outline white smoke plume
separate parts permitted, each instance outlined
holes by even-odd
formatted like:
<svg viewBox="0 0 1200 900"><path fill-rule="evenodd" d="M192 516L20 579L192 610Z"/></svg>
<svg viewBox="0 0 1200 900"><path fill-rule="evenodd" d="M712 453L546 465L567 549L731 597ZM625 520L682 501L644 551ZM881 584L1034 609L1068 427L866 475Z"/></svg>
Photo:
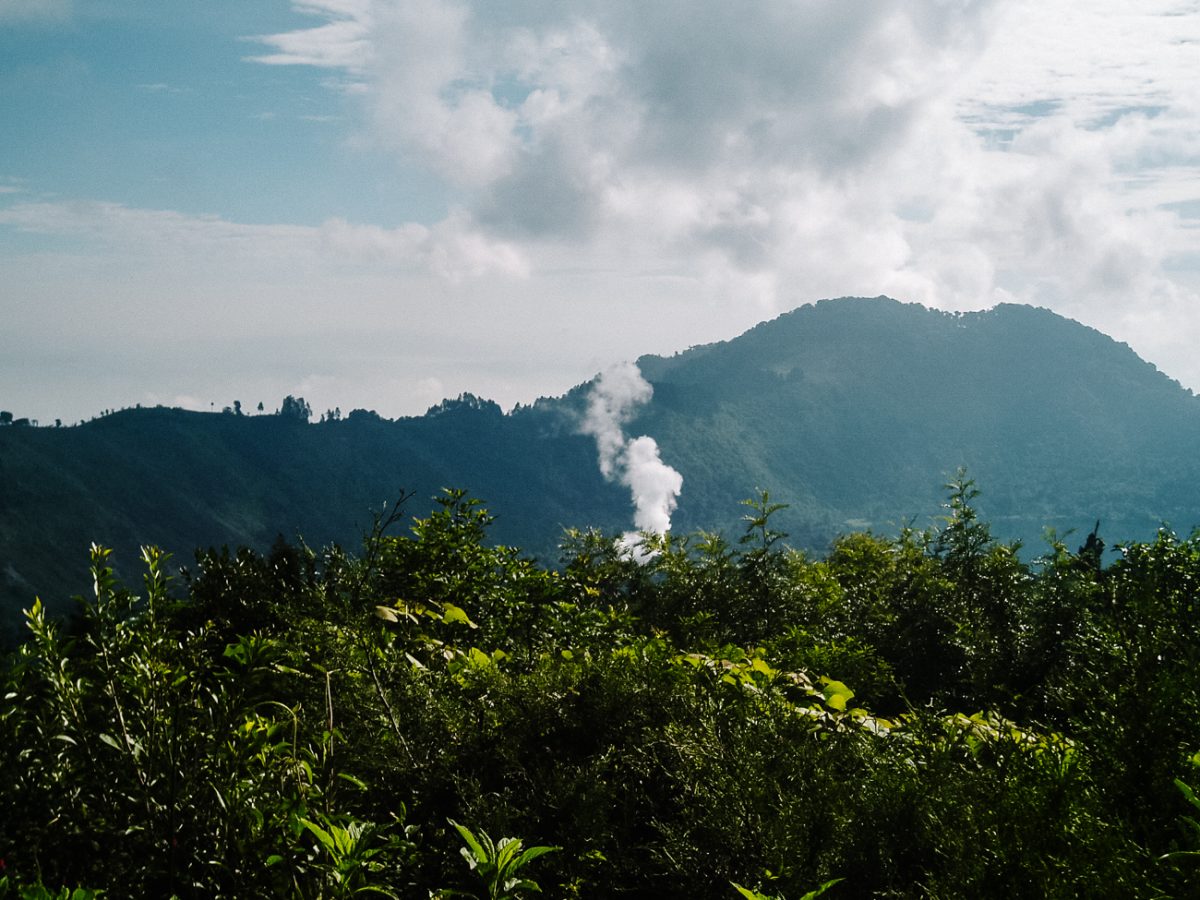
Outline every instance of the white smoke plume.
<svg viewBox="0 0 1200 900"><path fill-rule="evenodd" d="M680 473L662 461L656 441L650 436L640 436L629 440L624 433L624 426L638 406L648 401L653 395L652 386L644 379L635 363L625 362L608 369L597 378L588 399L588 408L582 430L596 439L600 469L605 478L629 487L635 509L634 522L637 532L626 533L622 542L634 552L635 558L644 559L634 548L640 532L667 533L684 482Z"/></svg>

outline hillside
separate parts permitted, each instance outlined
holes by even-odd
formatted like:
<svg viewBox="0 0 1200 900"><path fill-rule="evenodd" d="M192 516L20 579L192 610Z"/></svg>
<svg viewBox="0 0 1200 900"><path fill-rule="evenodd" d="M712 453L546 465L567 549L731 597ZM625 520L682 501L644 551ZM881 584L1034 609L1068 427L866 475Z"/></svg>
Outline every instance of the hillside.
<svg viewBox="0 0 1200 900"><path fill-rule="evenodd" d="M889 533L910 522L922 528L938 514L945 481L962 465L984 490L979 505L999 536L1037 545L1043 526L1084 534L1098 518L1109 540L1148 538L1163 520L1185 532L1200 521L1200 466L1191 450L1200 444L1200 400L1109 337L1044 310L1005 305L983 313L949 314L880 298L829 300L800 308L726 342L638 361L655 394L627 427L630 434L650 434L684 479L675 529L736 529L743 499L762 486L791 507L778 519L796 545L822 550L837 533L866 528ZM340 421L309 424L280 417L191 413L163 408L126 410L73 428L0 428L0 594L8 621L39 592L60 609L63 597L86 588L86 547L93 540L113 547L132 572L139 542L155 542L186 563L197 545L268 547L278 534L320 545L335 541L354 547L376 511L404 489L417 493L409 512L422 515L441 487L462 487L484 500L498 518L492 535L551 559L563 527L628 528L631 518L627 491L599 476L594 441L578 432L589 384L506 415L493 403L448 401L425 416L389 421L359 410Z"/></svg>
<svg viewBox="0 0 1200 900"><path fill-rule="evenodd" d="M172 552L177 563L189 563L195 547L244 545L264 549L280 535L318 547L335 542L355 548L377 513L407 490L426 500L446 486L469 485L500 512L496 533L503 540L523 543L543 534L558 535L566 524L580 524L606 493L619 505L622 495L599 478L590 439L565 433L545 438L535 415L514 419L489 410L454 409L441 415L390 422L362 412L340 421L312 425L275 416L241 417L158 408L125 410L77 427L58 429L7 428L0 434L0 594L8 606L8 621L40 591L52 607L62 608L61 597L87 589L86 550L92 540L116 549L118 570L135 571L139 544L152 542Z"/></svg>
<svg viewBox="0 0 1200 900"><path fill-rule="evenodd" d="M761 484L793 504L786 522L805 544L822 545L830 533L867 527L888 531L913 519L922 528L939 503L942 485L961 464L985 491L980 501L989 519L1005 536L1037 544L1044 526L1088 531L1098 518L1109 536L1145 539L1165 520L1185 532L1200 522L1194 450L1200 437L1200 400L1106 335L1044 310L1007 304L981 313L950 314L879 299L825 301L795 310L727 342L668 358L643 358L639 365L655 387L655 400L631 427L655 435L665 457L685 476L679 522L686 529L722 519L731 505Z"/></svg>

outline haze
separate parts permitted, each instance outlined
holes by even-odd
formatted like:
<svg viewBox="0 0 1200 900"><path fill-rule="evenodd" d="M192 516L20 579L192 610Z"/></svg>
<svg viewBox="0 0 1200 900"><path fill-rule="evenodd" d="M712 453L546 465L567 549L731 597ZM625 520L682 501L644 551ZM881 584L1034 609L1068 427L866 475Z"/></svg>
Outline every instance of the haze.
<svg viewBox="0 0 1200 900"><path fill-rule="evenodd" d="M1044 306L1117 337L1186 386L1200 390L1200 244L1200 5L1194 2L891 2L633 3L340 0L206 4L0 0L0 407L22 416L70 422L119 406L162 403L200 409L275 407L286 393L306 397L314 409L367 407L387 416L420 413L443 397L469 390L509 406L559 392L624 359L731 337L757 322L818 297L884 294L942 309L982 309L1006 300Z"/></svg>

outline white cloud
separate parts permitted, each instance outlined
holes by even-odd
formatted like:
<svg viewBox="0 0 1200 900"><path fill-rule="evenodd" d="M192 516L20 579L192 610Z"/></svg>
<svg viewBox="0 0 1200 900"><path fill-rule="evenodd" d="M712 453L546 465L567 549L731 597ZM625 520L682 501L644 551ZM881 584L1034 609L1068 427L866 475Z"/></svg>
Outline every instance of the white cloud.
<svg viewBox="0 0 1200 900"><path fill-rule="evenodd" d="M328 21L319 26L273 35L256 38L276 52L251 57L254 61L275 65L308 65L326 68L344 69L357 74L368 64L372 51L369 35L372 22L370 0L351 0L347 2L328 0L326 2L294 4L298 11L326 17Z"/></svg>
<svg viewBox="0 0 1200 900"><path fill-rule="evenodd" d="M98 247L122 250L145 260L165 259L202 267L218 263L222 266L278 264L307 267L324 265L334 271L345 264L382 266L386 269L421 269L456 283L493 274L523 276L527 269L519 252L509 244L484 235L466 214L457 211L432 227L412 223L391 229L351 224L334 218L317 227L289 225L253 225L231 222L216 216L195 216L167 210L144 210L113 203L90 202L26 202L0 208L0 223L28 233L76 239L84 251Z"/></svg>
<svg viewBox="0 0 1200 900"><path fill-rule="evenodd" d="M112 256L111 293L130 278L172 285L189 298L261 289L278 318L288 291L322 324L318 297L354 297L366 329L404 320L418 328L426 355L406 367L394 390L412 397L429 385L498 395L508 402L565 387L618 359L726 337L784 308L825 296L885 293L943 308L982 308L1007 299L1048 306L1114 334L1193 387L1200 388L1200 363L1192 350L1200 325L1200 219L1200 10L1168 0L1131 5L1111 0L846 0L836 3L633 0L487 3L482 0L305 0L292 7L313 17L311 27L259 37L258 64L315 66L346 99L347 139L391 155L398 175L440 197L438 221L413 221L399 208L387 225L333 218L318 226L256 225L106 204L20 203L0 207L0 224L75 244L56 259L69 269L99 247Z"/></svg>
<svg viewBox="0 0 1200 900"><path fill-rule="evenodd" d="M718 2L504 5L469 2L362 2L353 5L313 2L304 6L329 22L267 41L311 41L343 49L282 59L343 68L364 84L364 123L408 165L416 163L467 191L465 210L490 232L522 247L534 274L571 246L577 264L686 270L719 292L743 292L759 305L785 305L814 296L891 289L936 305L984 306L1009 297L1062 304L1072 294L1147 289L1163 262L1162 246L1183 247L1176 220L1144 202L1159 181L1132 176L1169 168L1177 185L1195 177L1194 51L1184 40L1200 16L1162 18L1165 5L1129 12L1120 4L893 1L800 6L779 0L744 8ZM339 22L355 33L354 53L325 29ZM1125 110L1156 108L1154 116Z"/></svg>
<svg viewBox="0 0 1200 900"><path fill-rule="evenodd" d="M1007 299L1046 305L1110 330L1181 372L1187 359L1177 337L1130 325L1172 313L1186 334L1200 328L1200 276L1178 266L1194 259L1195 228L1165 204L1200 199L1200 83L1196 79L1200 11L1161 0L1133 7L1117 2L856 2L798 5L778 0L741 8L718 2L508 4L364 1L348 11L307 3L331 22L352 21L364 48L341 67L363 84L364 124L408 166L420 165L462 189L464 213L521 258L532 280L565 266L611 273L668 272L694 286L700 302L769 313L819 296L887 292L940 307L979 308Z"/></svg>
<svg viewBox="0 0 1200 900"><path fill-rule="evenodd" d="M1019 0L1001 6L992 52L983 59L959 99L966 113L1017 127L1038 117L1040 108L1051 107L1078 123L1096 123L1129 109L1194 107L1200 90L1195 77L1197 43L1200 39L1200 13L1193 4L1181 4L1172 0L1145 0L1134 5L1114 0L1059 0L1053 3Z"/></svg>
<svg viewBox="0 0 1200 900"><path fill-rule="evenodd" d="M477 228L464 212L456 211L431 228L412 223L394 229L352 224L340 219L330 220L321 227L321 234L325 242L338 256L356 260L397 263L418 262L434 274L456 284L467 278L477 278L492 274L521 277L528 274L528 266L518 249L508 242L489 237Z"/></svg>
<svg viewBox="0 0 1200 900"><path fill-rule="evenodd" d="M0 267L5 273L5 328L0 331L0 374L11 406L46 408L46 415L76 420L104 408L145 401L147 384L161 397L209 397L197 408L220 407L238 397L250 403L305 391L314 408L365 406L389 415L420 413L442 398L431 394L442 384L453 394L490 384L507 404L537 394L537 353L516 345L528 322L492 305L497 293L519 296L523 263L516 251L479 232L465 215L455 213L433 226L414 224L388 229L331 220L319 226L253 225L171 211L137 209L111 203L19 202L0 207L0 235L27 235L38 240L0 240ZM506 351L524 357L524 370L500 363ZM543 358L551 378L562 362L553 351ZM78 382L82 360L87 360L86 386ZM509 349L492 345L499 334ZM558 375L558 390L572 383Z"/></svg>

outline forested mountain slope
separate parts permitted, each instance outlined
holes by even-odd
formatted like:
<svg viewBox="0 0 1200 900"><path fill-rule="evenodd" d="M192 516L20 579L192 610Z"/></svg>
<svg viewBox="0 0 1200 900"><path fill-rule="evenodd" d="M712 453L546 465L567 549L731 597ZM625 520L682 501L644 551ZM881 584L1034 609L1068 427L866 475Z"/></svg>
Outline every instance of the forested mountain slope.
<svg viewBox="0 0 1200 900"><path fill-rule="evenodd" d="M638 361L655 394L626 429L657 438L664 461L684 475L676 528L736 529L743 499L760 487L792 506L777 518L795 545L823 549L837 533L866 528L891 532L911 521L922 527L938 512L943 484L963 465L984 491L979 504L999 537L1036 544L1044 525L1085 534L1098 519L1110 541L1149 537L1163 520L1185 533L1200 521L1200 400L1118 342L1047 311L1007 305L982 313L950 314L881 298L829 300L800 308L726 342ZM628 528L632 519L627 490L600 477L593 440L579 432L590 384L504 415L495 404L470 397L442 404L423 417L388 421L361 411L340 420L311 424L285 417L204 414L165 409L129 409L73 428L0 428L0 593L7 621L38 592L53 604L87 586L85 559L89 541L116 547L118 566L132 572L138 543L155 542L186 563L197 545L268 546L278 536L355 546L373 513L406 488L423 502L444 487L460 487L483 499L497 519L492 536L549 557L564 527Z"/></svg>
<svg viewBox="0 0 1200 900"><path fill-rule="evenodd" d="M1105 335L1044 310L1007 304L981 313L949 314L881 299L825 301L795 310L729 341L669 358L643 358L640 368L655 387L655 398L632 428L656 436L666 459L685 476L679 523L686 528L726 519L731 505L761 485L793 503L785 518L794 536L819 547L830 533L858 528L892 529L915 516L920 527L937 507L942 484L962 465L981 486L987 516L1001 534L1037 543L1044 526L1090 530L1097 518L1111 537L1147 537L1165 520L1185 532L1200 522L1200 491L1195 447L1200 446L1200 399Z"/></svg>

